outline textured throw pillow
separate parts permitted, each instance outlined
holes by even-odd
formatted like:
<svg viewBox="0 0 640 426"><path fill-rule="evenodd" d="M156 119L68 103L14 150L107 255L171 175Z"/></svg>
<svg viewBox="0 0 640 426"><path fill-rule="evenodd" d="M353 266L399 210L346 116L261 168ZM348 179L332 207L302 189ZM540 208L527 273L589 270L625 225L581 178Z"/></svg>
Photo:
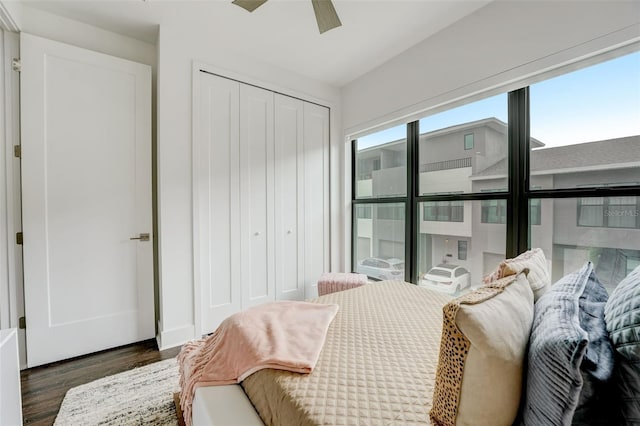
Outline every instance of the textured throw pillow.
<svg viewBox="0 0 640 426"><path fill-rule="evenodd" d="M615 384L620 397L620 412L627 424L635 424L640 423L640 267L638 267L620 282L611 295L605 307L605 316L606 326L617 354L617 359L615 376Z"/></svg>
<svg viewBox="0 0 640 426"><path fill-rule="evenodd" d="M534 248L512 259L507 259L501 262L497 269L487 276L483 278L483 283L486 285L498 279L508 276L517 274L524 271L526 275L534 294L534 301L537 301L544 292L548 289L551 284L551 280L547 263L544 253L541 248Z"/></svg>
<svg viewBox="0 0 640 426"><path fill-rule="evenodd" d="M522 392L523 365L526 355L526 348L533 317L533 293L523 273L504 278L453 300L443 308L443 330L433 398L433 405L430 416L433 423L439 425L511 425L516 417Z"/></svg>
<svg viewBox="0 0 640 426"><path fill-rule="evenodd" d="M613 292L606 305L605 310L605 315L606 325L615 348L621 355L630 360L640 360L640 265L620 282Z"/></svg>
<svg viewBox="0 0 640 426"><path fill-rule="evenodd" d="M529 344L526 398L524 409L524 424L529 425L546 424L567 425L574 421L580 422L588 419L597 424L604 401L600 391L612 375L614 363L613 349L609 340L604 321L604 307L607 300L607 293L596 277L591 262L587 262L580 270L565 276L556 283L536 302L534 318Z"/></svg>

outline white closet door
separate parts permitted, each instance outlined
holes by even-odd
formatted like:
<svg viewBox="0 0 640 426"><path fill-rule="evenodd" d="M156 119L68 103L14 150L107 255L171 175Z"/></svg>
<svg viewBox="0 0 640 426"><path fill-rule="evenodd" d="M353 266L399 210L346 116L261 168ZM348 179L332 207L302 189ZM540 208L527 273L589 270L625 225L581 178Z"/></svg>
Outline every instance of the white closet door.
<svg viewBox="0 0 640 426"><path fill-rule="evenodd" d="M274 179L273 165L274 157L274 93L257 87L241 84L240 91L240 183L241 248L243 308L266 302L275 300L274 247L274 237L273 197Z"/></svg>
<svg viewBox="0 0 640 426"><path fill-rule="evenodd" d="M304 232L300 232L304 227L304 211L302 202L304 198L303 119L303 101L276 93L275 98L275 248L275 259L276 297L280 300L304 300L304 267L303 263L304 243Z"/></svg>
<svg viewBox="0 0 640 426"><path fill-rule="evenodd" d="M323 272L329 271L329 219L330 215L329 208L329 109L318 105L305 102L304 107L304 234L304 268L305 298L317 297L317 280Z"/></svg>
<svg viewBox="0 0 640 426"><path fill-rule="evenodd" d="M196 313L200 315L198 331L200 335L212 332L224 318L241 310L240 261L240 245L238 239L240 229L239 167L239 82L199 72L196 124L194 128L194 207L195 261L195 278L200 297L196 299Z"/></svg>

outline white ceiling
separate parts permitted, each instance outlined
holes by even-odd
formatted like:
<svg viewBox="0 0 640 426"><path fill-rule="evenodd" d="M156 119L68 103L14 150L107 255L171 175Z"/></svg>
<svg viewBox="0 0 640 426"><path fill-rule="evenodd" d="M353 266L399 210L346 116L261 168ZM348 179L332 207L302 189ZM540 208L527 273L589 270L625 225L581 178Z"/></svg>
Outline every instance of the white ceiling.
<svg viewBox="0 0 640 426"><path fill-rule="evenodd" d="M232 4L230 0L73 0L22 0L27 5L151 43L156 43L158 25L184 26L183 28L198 26L211 35L213 44L231 46L237 52L337 87L341 87L412 46L487 4L491 0L334 0L334 4L343 26L319 35L311 0L270 0L252 13Z"/></svg>

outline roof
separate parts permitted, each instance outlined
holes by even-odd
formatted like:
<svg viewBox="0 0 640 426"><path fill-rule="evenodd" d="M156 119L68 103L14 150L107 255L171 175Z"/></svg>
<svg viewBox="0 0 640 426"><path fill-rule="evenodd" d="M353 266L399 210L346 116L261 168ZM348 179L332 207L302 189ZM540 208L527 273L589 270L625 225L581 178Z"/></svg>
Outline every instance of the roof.
<svg viewBox="0 0 640 426"><path fill-rule="evenodd" d="M491 117L483 119L459 124L419 134L420 141L431 138L445 135L470 129L475 129L481 127L488 127L498 132L506 135L508 127L506 123L494 117ZM402 138L365 148L358 151L359 158L367 158L361 156L371 153L376 153L381 149L386 149L398 151L406 150L406 138ZM531 143L536 147L541 147L545 144L531 136Z"/></svg>
<svg viewBox="0 0 640 426"><path fill-rule="evenodd" d="M597 168L613 168L613 166L625 166L629 167L640 166L640 135L557 147L536 149L531 151L531 174L546 174L563 172L587 170ZM504 176L507 172L507 159L504 158L472 176L474 177Z"/></svg>

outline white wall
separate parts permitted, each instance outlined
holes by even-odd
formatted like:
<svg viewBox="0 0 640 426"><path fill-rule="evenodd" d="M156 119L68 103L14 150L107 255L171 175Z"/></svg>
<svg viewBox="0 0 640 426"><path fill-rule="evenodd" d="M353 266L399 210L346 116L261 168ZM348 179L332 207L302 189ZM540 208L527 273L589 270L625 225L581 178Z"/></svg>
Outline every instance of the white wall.
<svg viewBox="0 0 640 426"><path fill-rule="evenodd" d="M640 35L640 1L525 1L513 0L493 2L408 50L349 84L343 88L343 123L348 135L403 117L414 119L427 114L417 112L510 82L581 57Z"/></svg>
<svg viewBox="0 0 640 426"><path fill-rule="evenodd" d="M24 6L21 12L21 31L42 37L118 57L149 65L155 73L156 61L156 50L154 45L77 21L58 16L35 8Z"/></svg>
<svg viewBox="0 0 640 426"><path fill-rule="evenodd" d="M211 28L205 29L177 27L162 25L160 29L158 51L158 140L160 259L160 299L161 311L159 340L162 347L174 346L194 337L194 322L193 301L198 295L193 295L192 212L192 139L192 65L194 60L211 65L221 74L233 77L288 94L312 100L331 107L331 142L341 140L340 111L340 92L335 88L237 54L230 49L224 49L209 41L216 36ZM341 159L332 148L332 170L342 170ZM216 35L230 40L227 35ZM338 183L332 179L332 188ZM334 222L332 234L336 233Z"/></svg>
<svg viewBox="0 0 640 426"><path fill-rule="evenodd" d="M157 125L153 141L157 151L157 175L159 258L159 342L163 348L181 344L194 337L192 229L191 175L191 133L192 63L197 60L222 70L227 70L238 78L245 76L255 83L274 90L311 100L331 107L331 136L334 142L341 139L340 91L333 87L236 54L231 50L223 50L210 46L210 28L201 33L195 28L163 26L156 45L151 44L29 7L25 6L14 12L20 19L21 31L99 52L151 65L154 79L154 118ZM332 235L343 235L343 214L338 203L344 198L340 185L342 178L332 178ZM343 257L341 250L344 244L337 238L332 238L332 268L340 270ZM344 169L344 159L336 144L331 151L331 168L338 176Z"/></svg>

